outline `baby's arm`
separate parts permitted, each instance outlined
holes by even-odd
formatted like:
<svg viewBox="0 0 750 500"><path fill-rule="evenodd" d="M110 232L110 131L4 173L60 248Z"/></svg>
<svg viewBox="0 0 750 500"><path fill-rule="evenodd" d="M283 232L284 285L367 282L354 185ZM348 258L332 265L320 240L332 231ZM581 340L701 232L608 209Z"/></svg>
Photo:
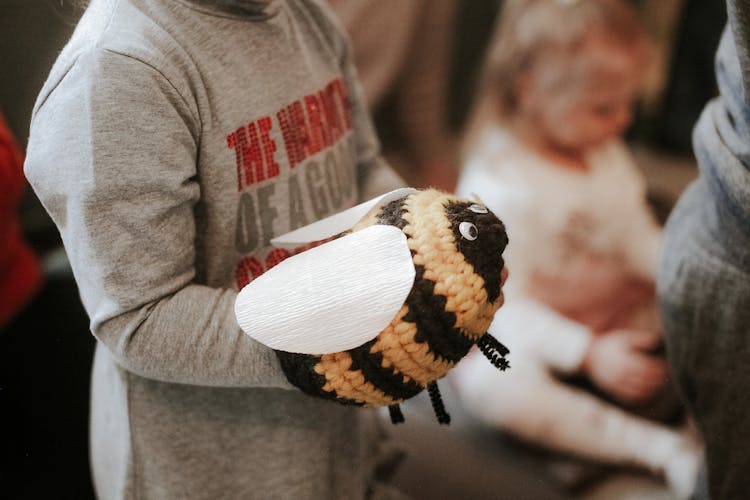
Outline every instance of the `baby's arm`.
<svg viewBox="0 0 750 500"><path fill-rule="evenodd" d="M500 339L511 351L511 364L527 362L543 365L557 372L571 374L579 369L590 344L592 336L590 331L584 326L568 319L541 303L527 297L516 297L508 300L498 312L490 328L490 333ZM521 359L514 361L513 352L522 351Z"/></svg>
<svg viewBox="0 0 750 500"><path fill-rule="evenodd" d="M289 386L272 351L244 335L235 322L233 307L236 291L195 284L197 251L209 251L196 242L195 212L201 194L196 175L199 126L194 103L188 100L156 69L133 58L101 50L84 54L35 113L25 173L59 228L90 320L92 331L122 367L141 376L171 382L217 386Z"/></svg>
<svg viewBox="0 0 750 500"><path fill-rule="evenodd" d="M604 282L603 294L597 295L597 281L608 280L617 282L617 273L604 272L602 276L591 278L597 274L596 268L588 270L585 266L579 269L567 269L561 275L548 278L535 276L529 286L529 293L541 308L538 312L529 311L523 316L524 325L519 321L519 332L547 330L537 341L536 351L550 367L555 368L553 356L557 356L556 343L570 335L574 327L594 334L588 336L589 340L583 352L578 351L576 369L587 376L598 386L616 399L624 403L635 403L647 400L663 387L666 379L665 359L650 354L660 345L660 336L657 331L636 329L638 326L650 328L654 325L636 325L632 323L636 310L633 305L640 303L641 297L629 297L626 282L622 280L622 285L611 291L612 285ZM640 291L635 290L639 296L648 291L643 284ZM544 316L549 317L549 325L542 324Z"/></svg>
<svg viewBox="0 0 750 500"><path fill-rule="evenodd" d="M658 336L636 330L623 330L593 336L588 328L563 316L545 305L532 299L514 298L506 303L497 314L490 331L511 349L512 366L522 363L539 364L549 370L564 374L583 373L598 386L616 399L625 403L636 403L647 400L663 387L666 380L666 368L664 359L648 354L659 342Z"/></svg>

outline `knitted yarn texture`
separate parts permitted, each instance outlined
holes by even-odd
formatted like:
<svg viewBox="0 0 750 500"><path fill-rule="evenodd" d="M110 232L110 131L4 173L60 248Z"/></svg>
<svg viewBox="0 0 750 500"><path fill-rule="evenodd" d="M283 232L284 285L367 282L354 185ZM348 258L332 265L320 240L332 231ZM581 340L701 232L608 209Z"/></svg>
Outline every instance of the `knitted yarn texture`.
<svg viewBox="0 0 750 500"><path fill-rule="evenodd" d="M501 288L504 263L502 253L508 241L503 223L483 205L434 190L424 190L390 202L371 211L351 229L357 231L375 224L393 225L405 233L416 272L413 286L405 302L391 322L377 337L355 348L330 354L312 355L276 351L284 371L290 382L308 394L350 404L369 407L394 406L428 388L439 420L450 420L442 407L435 382L444 376L482 339L485 355L500 369L507 368L507 349L486 333L495 313L503 303ZM402 420L401 412L396 412L394 421ZM356 328L356 318L351 318L352 328Z"/></svg>

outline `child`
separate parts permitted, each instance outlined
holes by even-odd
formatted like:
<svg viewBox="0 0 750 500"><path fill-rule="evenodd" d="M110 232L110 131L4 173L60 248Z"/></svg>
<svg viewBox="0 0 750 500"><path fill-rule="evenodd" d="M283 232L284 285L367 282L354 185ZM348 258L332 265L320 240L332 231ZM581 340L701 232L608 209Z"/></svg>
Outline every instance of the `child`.
<svg viewBox="0 0 750 500"><path fill-rule="evenodd" d="M747 472L750 461L750 448L745 444L750 430L750 400L748 396L750 334L750 158L748 154L750 119L750 7L747 2L728 0L727 4L728 22L716 54L716 74L721 96L707 104L693 132L693 142L701 176L684 192L667 223L664 252L660 265L658 287L669 357L677 383L695 417L706 443L707 478L702 476L696 491L696 498L745 498L750 487L750 477Z"/></svg>
<svg viewBox="0 0 750 500"><path fill-rule="evenodd" d="M93 0L52 70L35 106L25 172L60 231L98 342L92 377L91 449L94 484L101 498L347 498L400 495L377 481L374 471L385 451L374 413L305 396L287 382L273 352L241 333L233 309L237 290L290 254L270 247L269 239L351 206L380 180L380 191L397 186L381 160L352 66L346 40L322 4L312 0Z"/></svg>
<svg viewBox="0 0 750 500"><path fill-rule="evenodd" d="M471 131L468 158L458 186L459 195L475 194L506 222L510 241L507 252L510 274L506 290L507 301L491 327L512 351L512 369L499 375L483 368L478 358L470 358L457 369L455 380L470 412L488 424L497 426L538 444L601 461L642 466L664 474L681 497L690 493L699 456L697 446L688 438L668 428L637 417L596 396L560 381L558 376L585 375L606 397L627 406L644 405L660 394L667 378L664 360L651 353L660 343L653 305L653 281L662 234L645 203L645 185L620 139L630 120L631 108L647 53L646 40L634 12L620 0L524 0L507 2L489 64L484 99L479 103L480 115Z"/></svg>

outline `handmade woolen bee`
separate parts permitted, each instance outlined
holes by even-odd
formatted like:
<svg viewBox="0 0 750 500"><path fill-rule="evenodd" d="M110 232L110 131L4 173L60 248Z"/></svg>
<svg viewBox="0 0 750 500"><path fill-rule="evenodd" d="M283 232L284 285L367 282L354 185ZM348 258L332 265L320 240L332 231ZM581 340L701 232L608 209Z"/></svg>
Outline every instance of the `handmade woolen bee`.
<svg viewBox="0 0 750 500"><path fill-rule="evenodd" d="M502 254L508 241L503 223L483 205L434 190L401 189L276 239L274 244L292 246L331 237L335 239L285 260L249 284L239 293L235 307L238 323L247 334L275 350L287 379L305 393L347 404L373 407L388 406L393 423L404 421L398 404L427 388L439 423L450 422L436 383L476 344L495 367L506 370L508 349L486 332L503 300L502 285L506 274Z"/></svg>

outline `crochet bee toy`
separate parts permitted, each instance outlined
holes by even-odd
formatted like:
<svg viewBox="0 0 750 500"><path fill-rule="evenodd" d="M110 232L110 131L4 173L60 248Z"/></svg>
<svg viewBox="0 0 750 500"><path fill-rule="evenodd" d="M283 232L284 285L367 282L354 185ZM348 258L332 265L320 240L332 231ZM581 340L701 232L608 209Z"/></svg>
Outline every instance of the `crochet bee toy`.
<svg viewBox="0 0 750 500"><path fill-rule="evenodd" d="M283 261L241 290L235 308L239 325L252 337L275 350L288 380L306 393L342 403L371 407L388 406L393 423L404 421L398 404L427 388L439 423L450 423L436 383L476 344L493 365L504 371L509 365L505 357L509 350L486 332L503 300L501 287L506 276L502 254L508 241L503 223L483 205L434 190L401 189L273 240L274 244L292 246L311 241L332 240ZM271 311L284 310L283 317Z"/></svg>

